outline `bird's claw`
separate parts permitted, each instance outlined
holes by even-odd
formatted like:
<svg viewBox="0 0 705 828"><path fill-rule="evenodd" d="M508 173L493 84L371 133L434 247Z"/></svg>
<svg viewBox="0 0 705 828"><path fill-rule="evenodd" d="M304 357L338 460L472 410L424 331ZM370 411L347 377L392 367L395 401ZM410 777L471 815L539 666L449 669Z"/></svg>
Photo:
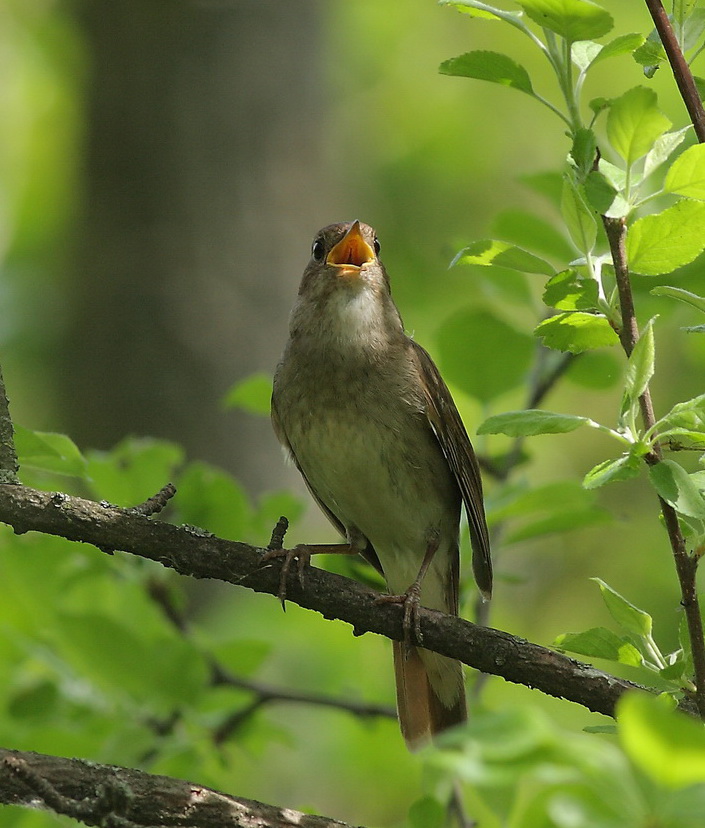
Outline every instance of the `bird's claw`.
<svg viewBox="0 0 705 828"><path fill-rule="evenodd" d="M279 589L277 595L285 611L285 606L287 587L287 581L290 569L293 561L297 560L298 579L302 590L305 586L305 574L306 568L310 565L311 553L310 549L303 543L291 549L277 548L268 548L266 552L262 555L261 562L265 563L276 558L284 558L281 570Z"/></svg>
<svg viewBox="0 0 705 828"><path fill-rule="evenodd" d="M396 595L380 595L374 603L391 603L402 604L404 608L403 627L407 648L413 645L423 646L423 637L421 629L420 606L420 583L413 583L404 593Z"/></svg>

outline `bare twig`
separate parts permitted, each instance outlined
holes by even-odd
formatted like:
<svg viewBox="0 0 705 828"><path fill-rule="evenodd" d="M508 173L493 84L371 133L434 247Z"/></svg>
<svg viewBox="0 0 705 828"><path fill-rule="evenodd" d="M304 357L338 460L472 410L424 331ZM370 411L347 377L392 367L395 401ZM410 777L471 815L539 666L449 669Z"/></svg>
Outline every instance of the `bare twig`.
<svg viewBox="0 0 705 828"><path fill-rule="evenodd" d="M0 371L0 483L11 484L18 484L19 480L17 476L19 465L14 442L14 430L9 411L9 403L1 370Z"/></svg>
<svg viewBox="0 0 705 828"><path fill-rule="evenodd" d="M532 409L537 407L565 373L577 356L569 353L557 355L538 341L535 348L534 366L529 378L527 395L524 409ZM479 458L482 468L499 482L505 482L521 460L525 437L517 437L501 463L493 463L486 458ZM489 622L492 604L477 597L474 608L474 618L476 623L485 625ZM491 529L491 545L496 565L505 523L500 523ZM472 694L475 699L479 698L485 683L487 676L483 674L479 676L472 689ZM554 358L552 364L547 364L550 358Z"/></svg>
<svg viewBox="0 0 705 828"><path fill-rule="evenodd" d="M138 770L34 753L0 749L0 803L36 808L42 807L79 819L87 825L108 828L223 828L227 826L256 826L264 828L351 828L342 822L225 794L206 787L170 777L148 774Z"/></svg>
<svg viewBox="0 0 705 828"><path fill-rule="evenodd" d="M687 109L699 141L705 143L705 112L688 64L683 54L668 16L660 0L645 0L647 6L662 43L673 72L676 83Z"/></svg>
<svg viewBox="0 0 705 828"><path fill-rule="evenodd" d="M336 709L363 718L379 717L396 719L396 710L388 705L373 704L338 698L318 693L291 690L258 682L238 676L232 672L211 655L207 655L211 672L211 685L216 686L227 686L253 693L255 698L242 708L234 712L225 721L219 725L214 735L215 744L222 744L245 721L265 704L280 702L314 705ZM162 580L151 578L148 584L149 594L162 610L167 618L184 638L188 639L190 632L187 618L174 603L173 594Z"/></svg>
<svg viewBox="0 0 705 828"><path fill-rule="evenodd" d="M659 503L671 547L681 591L681 601L687 621L694 666L696 688L695 701L701 718L705 718L705 640L696 585L698 557L688 553L677 515L673 507L659 496ZM626 251L626 225L623 219L602 217L609 244L614 266L622 317L620 340L627 357L631 354L639 336L631 288ZM648 385L639 400L642 419L645 430L652 429L656 421ZM661 460L661 450L655 436L654 448L644 458L651 466Z"/></svg>
<svg viewBox="0 0 705 828"><path fill-rule="evenodd" d="M131 512L149 517L162 511L166 506L168 502L176 493L176 487L171 483L166 483L156 494L145 501L131 508Z"/></svg>
<svg viewBox="0 0 705 828"><path fill-rule="evenodd" d="M289 521L285 516L281 516L278 520L272 532L271 538L267 548L269 550L282 550L284 538L289 527Z"/></svg>
<svg viewBox="0 0 705 828"><path fill-rule="evenodd" d="M274 595L278 595L281 566L277 561L261 566L262 549L132 514L121 509L68 495L60 497L23 486L0 485L0 520L20 531L34 530L111 549L121 550L157 561L183 574L201 578L213 578ZM422 608L420 618L425 647L475 668L582 705L591 710L612 716L617 701L626 690L641 689L635 684L504 632L476 625L463 619ZM403 609L397 605L378 603L379 593L353 580L312 567L303 586L293 577L288 587L287 599L330 618L340 619L352 625L356 635L372 632L400 641L404 640Z"/></svg>
<svg viewBox="0 0 705 828"><path fill-rule="evenodd" d="M331 708L353 714L360 718L373 718L378 717L396 719L397 715L394 708L388 705L351 701L312 692L284 689L237 676L216 663L212 663L213 675L212 681L215 686L227 686L248 691L255 694L258 708L265 704L273 702L290 702Z"/></svg>

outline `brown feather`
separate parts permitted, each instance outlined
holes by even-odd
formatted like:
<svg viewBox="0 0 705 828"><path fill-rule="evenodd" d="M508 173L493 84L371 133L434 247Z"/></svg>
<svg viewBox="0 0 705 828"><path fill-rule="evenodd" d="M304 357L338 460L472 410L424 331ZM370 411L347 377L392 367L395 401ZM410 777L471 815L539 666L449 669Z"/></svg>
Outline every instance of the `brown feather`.
<svg viewBox="0 0 705 828"><path fill-rule="evenodd" d="M388 275L377 255L379 247L373 228L356 221L324 227L316 237L291 318L290 337L275 376L271 418L279 440L299 470L312 496L337 531L384 575L391 593L402 593L414 582L425 606L458 615L459 577L458 527L461 498L467 512L473 550L473 573L483 596L489 598L492 588L492 568L479 469L473 449L451 396L427 352L406 336L399 313L390 295ZM461 663L419 647L393 643L400 727L408 744L414 750L442 730L465 721L467 716Z"/></svg>
<svg viewBox="0 0 705 828"><path fill-rule="evenodd" d="M436 734L467 721L465 693L460 692L450 707L443 704L430 682L420 649L395 641L393 647L395 677L398 713L401 731L410 750L414 751L424 746ZM462 671L461 663L447 659L457 670ZM434 654L437 659L445 658Z"/></svg>
<svg viewBox="0 0 705 828"><path fill-rule="evenodd" d="M420 371L427 405L427 416L460 489L467 515L473 551L472 560L473 576L484 598L489 599L492 593L493 576L489 537L484 511L482 483L478 462L464 426L451 395L430 356L422 346L410 339L410 344Z"/></svg>

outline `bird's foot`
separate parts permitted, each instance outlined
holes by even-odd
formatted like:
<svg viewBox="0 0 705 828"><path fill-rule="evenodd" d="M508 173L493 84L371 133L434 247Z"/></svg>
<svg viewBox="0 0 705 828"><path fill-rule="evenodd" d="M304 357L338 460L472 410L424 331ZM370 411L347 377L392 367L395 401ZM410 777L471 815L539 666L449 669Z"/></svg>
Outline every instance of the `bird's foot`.
<svg viewBox="0 0 705 828"><path fill-rule="evenodd" d="M404 593L396 595L380 595L374 603L391 603L402 604L404 608L403 627L405 638L405 643L407 647L414 645L423 646L423 636L421 630L420 607L420 593L421 583L417 581L412 584Z"/></svg>
<svg viewBox="0 0 705 828"><path fill-rule="evenodd" d="M261 558L262 564L277 558L284 558L281 569L279 589L277 595L284 611L287 591L287 581L292 564L296 560L299 584L303 590L305 583L305 572L310 563L311 556L314 551L302 543L291 549L269 547Z"/></svg>
<svg viewBox="0 0 705 828"><path fill-rule="evenodd" d="M305 588L305 573L310 564L311 556L315 554L358 554L358 550L347 544L300 544L291 549L283 549L283 540L288 527L288 520L282 516L275 527L269 544L261 559L262 564L277 558L284 558L280 576L280 583L277 595L282 604L284 611L287 591L287 580L293 561L297 561L298 578L301 588Z"/></svg>

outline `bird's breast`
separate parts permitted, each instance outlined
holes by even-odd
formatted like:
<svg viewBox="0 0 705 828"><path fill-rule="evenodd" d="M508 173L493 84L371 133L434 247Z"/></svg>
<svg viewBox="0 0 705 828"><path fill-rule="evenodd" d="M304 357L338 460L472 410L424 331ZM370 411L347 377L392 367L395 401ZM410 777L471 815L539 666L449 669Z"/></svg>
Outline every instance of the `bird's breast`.
<svg viewBox="0 0 705 828"><path fill-rule="evenodd" d="M386 550L403 549L422 555L429 534L438 531L452 543L456 542L460 500L457 485L423 410L422 396L406 361L395 361L394 355L369 361L334 359L328 351L325 357L285 358L275 377L274 401L279 419L293 452L310 486L347 529L354 527L369 539L382 557Z"/></svg>

